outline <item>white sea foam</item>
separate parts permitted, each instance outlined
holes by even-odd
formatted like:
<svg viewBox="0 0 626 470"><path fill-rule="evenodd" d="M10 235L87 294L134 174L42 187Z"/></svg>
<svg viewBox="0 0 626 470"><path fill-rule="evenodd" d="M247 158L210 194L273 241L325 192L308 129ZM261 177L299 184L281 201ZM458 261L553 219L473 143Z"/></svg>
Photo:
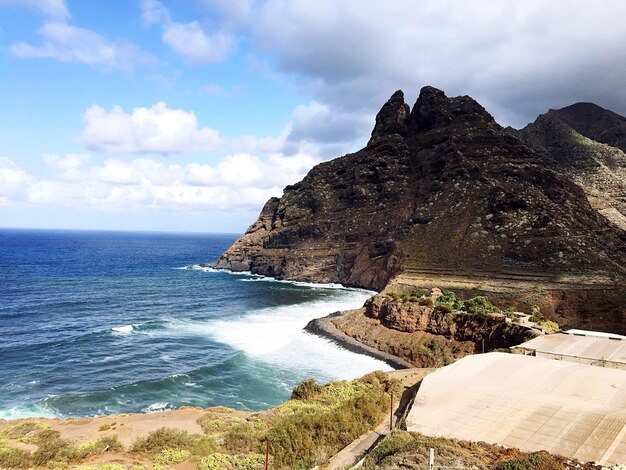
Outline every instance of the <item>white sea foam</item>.
<svg viewBox="0 0 626 470"><path fill-rule="evenodd" d="M346 287L340 284L334 283L315 283L299 281L285 280L281 280L265 276L251 275L256 277L240 279L240 281L245 282L268 282L283 283L303 287L326 289L346 289ZM350 289L353 290L358 290L356 289Z"/></svg>
<svg viewBox="0 0 626 470"><path fill-rule="evenodd" d="M319 300L293 305L262 309L225 320L179 323L176 327L186 334L201 335L205 334L220 342L242 351L250 356L286 369L296 370L301 373L330 380L355 378L375 369L390 370L389 366L383 362L370 357L350 352L323 338L307 333L303 329L310 320L337 311L358 308L372 293L368 291L346 289L342 291L338 291L329 299Z"/></svg>
<svg viewBox="0 0 626 470"><path fill-rule="evenodd" d="M168 410L172 408L171 404L166 402L158 402L150 405L142 409L142 412L147 413L153 413L160 412Z"/></svg>
<svg viewBox="0 0 626 470"><path fill-rule="evenodd" d="M132 325L124 325L126 326L115 327L111 328L112 331L116 333L123 334L129 334L133 332L134 326Z"/></svg>
<svg viewBox="0 0 626 470"><path fill-rule="evenodd" d="M54 418L60 416L44 404L30 404L28 405L14 407L7 410L0 410L0 419L10 420L13 419L20 419L33 417L40 418Z"/></svg>

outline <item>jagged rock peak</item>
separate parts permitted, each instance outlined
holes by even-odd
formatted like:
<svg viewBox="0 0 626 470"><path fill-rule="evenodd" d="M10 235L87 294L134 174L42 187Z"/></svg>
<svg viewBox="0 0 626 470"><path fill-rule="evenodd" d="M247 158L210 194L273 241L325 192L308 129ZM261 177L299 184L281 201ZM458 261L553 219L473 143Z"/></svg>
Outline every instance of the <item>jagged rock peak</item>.
<svg viewBox="0 0 626 470"><path fill-rule="evenodd" d="M495 122L492 116L477 102L472 98L468 96L462 96L451 98L447 97L443 91L431 86L426 86L421 89L420 93L409 118L409 133L421 133L435 128L444 127L459 119L469 122L476 122L481 121L488 124Z"/></svg>
<svg viewBox="0 0 626 470"><path fill-rule="evenodd" d="M376 121L375 126L372 132L370 142L374 141L380 137L391 134L397 134L404 135L406 132L406 119L410 113L410 107L405 103L403 90L397 90L383 106L376 116Z"/></svg>
<svg viewBox="0 0 626 470"><path fill-rule="evenodd" d="M383 106L376 116L376 121L369 144L374 143L383 137L396 134L404 137L425 132L435 128L444 127L456 120L471 123L481 122L487 124L495 122L492 116L477 102L469 96L463 96L450 98L441 90L431 86L425 86L421 88L419 96L412 111L405 102L402 90L397 90Z"/></svg>

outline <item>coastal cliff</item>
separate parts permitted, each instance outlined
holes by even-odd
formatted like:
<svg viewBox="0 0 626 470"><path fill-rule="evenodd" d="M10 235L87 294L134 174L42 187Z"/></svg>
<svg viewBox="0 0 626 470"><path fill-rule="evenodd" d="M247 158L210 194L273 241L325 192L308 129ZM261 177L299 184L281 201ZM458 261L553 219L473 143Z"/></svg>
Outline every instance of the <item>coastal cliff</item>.
<svg viewBox="0 0 626 470"><path fill-rule="evenodd" d="M266 275L282 279L328 282L379 290L393 284L439 286L470 294L486 293L503 304L526 308L539 303L544 314L564 324L626 332L626 231L618 224L609 221L605 206L591 204L590 191L601 192L603 187L590 176L559 162L548 149L534 145L524 135L502 128L485 109L469 96L450 98L436 88L424 87L412 109L405 103L403 93L397 90L379 112L370 140L363 150L315 166L301 182L285 187L283 197L269 199L256 222L214 263L215 267ZM617 168L624 163L623 151L610 147ZM619 187L609 203L619 213Z"/></svg>

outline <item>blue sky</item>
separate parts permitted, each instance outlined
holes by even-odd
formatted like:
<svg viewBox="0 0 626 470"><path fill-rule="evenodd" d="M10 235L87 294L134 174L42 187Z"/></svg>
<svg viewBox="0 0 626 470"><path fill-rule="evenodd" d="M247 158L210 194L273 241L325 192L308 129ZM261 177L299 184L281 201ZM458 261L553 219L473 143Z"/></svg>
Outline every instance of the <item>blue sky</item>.
<svg viewBox="0 0 626 470"><path fill-rule="evenodd" d="M589 100L626 115L626 91L622 85L626 70L626 3L620 0L591 1L571 0L490 1L432 0L416 1L246 0L0 0L0 213L0 227L18 227L241 232L252 222L265 200L303 177L315 163L361 148L368 139L376 111L396 89L402 88L411 104L424 84L439 86L450 95L469 94L477 99L503 124L520 127L548 109Z"/></svg>

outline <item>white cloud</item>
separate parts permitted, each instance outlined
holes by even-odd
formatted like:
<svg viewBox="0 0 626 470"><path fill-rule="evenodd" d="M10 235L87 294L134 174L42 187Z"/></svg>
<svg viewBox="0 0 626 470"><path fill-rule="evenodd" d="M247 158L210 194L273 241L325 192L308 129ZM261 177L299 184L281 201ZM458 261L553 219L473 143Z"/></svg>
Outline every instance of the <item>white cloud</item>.
<svg viewBox="0 0 626 470"><path fill-rule="evenodd" d="M58 19L67 19L70 15L64 0L0 0L0 7L7 6L22 6L30 8L37 9L46 15Z"/></svg>
<svg viewBox="0 0 626 470"><path fill-rule="evenodd" d="M424 0L420 2L363 0L305 0L294 2L283 0L269 0L259 6L259 16L251 26L255 45L276 59L280 71L295 77L304 91L321 104L356 113L374 113L396 89L403 88L410 98L416 96L421 86L428 84L444 89L449 95L471 94L506 123L522 124L551 107L557 107L583 100L595 101L622 112L626 112L626 90L623 86L623 78L626 74L626 10L623 0L605 0L599 3L586 0L503 0L496 2L489 0Z"/></svg>
<svg viewBox="0 0 626 470"><path fill-rule="evenodd" d="M306 155L287 156L276 155L265 158L243 153L226 156L213 165L205 163L171 164L148 158L138 158L128 162L110 158L94 165L90 156L70 154L64 156L45 154L41 158L57 173L44 179L38 179L22 170L12 161L6 158L0 158L0 202L7 204L27 203L33 205L50 205L80 208L96 206L118 211L129 212L151 208L186 210L204 209L229 210L233 209L256 210L270 197L281 195L283 187L301 179L318 160Z"/></svg>
<svg viewBox="0 0 626 470"><path fill-rule="evenodd" d="M149 25L161 23L167 23L171 21L169 10L162 4L156 0L144 0L141 4L142 19L145 24Z"/></svg>
<svg viewBox="0 0 626 470"><path fill-rule="evenodd" d="M60 170L64 179L79 179L81 175L81 168L91 159L90 155L82 154L68 154L64 156L61 156L53 154L43 154L42 159L51 167Z"/></svg>
<svg viewBox="0 0 626 470"><path fill-rule="evenodd" d="M291 121L291 131L288 138L292 141L300 141L324 143L352 142L371 130L374 120L373 116L333 109L327 105L312 100L308 105L298 105L294 111Z"/></svg>
<svg viewBox="0 0 626 470"><path fill-rule="evenodd" d="M20 194L26 191L27 187L33 180L33 178L20 168L11 160L5 157L0 157L0 203L6 203L15 198L19 198Z"/></svg>
<svg viewBox="0 0 626 470"><path fill-rule="evenodd" d="M213 63L221 61L231 52L235 49L236 43L235 37L224 31L217 31L209 34L202 27L198 21L183 23L173 21L170 12L163 4L156 0L143 0L141 5L142 9L142 18L145 24L161 24L163 29L162 41L170 48L193 64L199 65Z"/></svg>
<svg viewBox="0 0 626 470"><path fill-rule="evenodd" d="M254 0L202 0L202 4L208 8L215 10L221 15L221 19L232 23L240 23L249 21L255 2Z"/></svg>
<svg viewBox="0 0 626 470"><path fill-rule="evenodd" d="M171 109L162 101L148 108L144 107L134 108L131 113L127 113L118 105L108 112L97 105L93 105L82 114L86 124L82 137L83 144L90 150L115 153L161 153L206 152L215 148L221 141L218 131L208 128L198 128L197 118L194 113L178 109Z"/></svg>
<svg viewBox="0 0 626 470"><path fill-rule="evenodd" d="M125 41L111 42L96 32L57 21L49 21L39 31L44 43L40 46L36 46L23 42L14 43L11 47L13 54L19 58L51 58L62 62L73 63L81 63L107 70L131 70L139 64L151 64L155 59L132 43Z"/></svg>
<svg viewBox="0 0 626 470"><path fill-rule="evenodd" d="M179 23L171 23L165 26L163 34L163 41L176 52L183 56L195 64L206 64L222 61L234 47L234 37L220 32L211 35L207 35L196 20L185 24Z"/></svg>

